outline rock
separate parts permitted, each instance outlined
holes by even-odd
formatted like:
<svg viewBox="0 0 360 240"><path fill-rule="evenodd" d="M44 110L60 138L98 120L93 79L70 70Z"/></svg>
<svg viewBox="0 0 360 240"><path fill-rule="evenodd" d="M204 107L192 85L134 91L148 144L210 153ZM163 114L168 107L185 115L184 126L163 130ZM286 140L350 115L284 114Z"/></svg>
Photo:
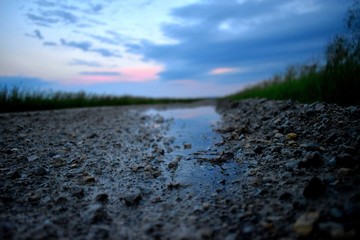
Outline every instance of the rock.
<svg viewBox="0 0 360 240"><path fill-rule="evenodd" d="M295 159L291 159L285 163L286 170L290 172L291 172L296 168L297 168L300 162L300 161Z"/></svg>
<svg viewBox="0 0 360 240"><path fill-rule="evenodd" d="M296 140L298 137L299 136L295 133L288 133L286 136L287 139L292 140Z"/></svg>
<svg viewBox="0 0 360 240"><path fill-rule="evenodd" d="M88 176L84 176L83 179L84 183L91 184L91 183L95 183L95 181L96 181L94 177L92 176L86 175Z"/></svg>
<svg viewBox="0 0 360 240"><path fill-rule="evenodd" d="M317 198L321 196L325 193L326 189L326 185L324 184L322 180L321 180L317 177L313 177L306 186L303 191L303 194L305 198Z"/></svg>
<svg viewBox="0 0 360 240"><path fill-rule="evenodd" d="M96 201L102 203L104 203L108 201L109 199L108 194L106 193L101 193L96 196Z"/></svg>
<svg viewBox="0 0 360 240"><path fill-rule="evenodd" d="M347 153L341 153L336 156L336 166L341 167L348 168L352 168L356 167L359 163L359 162L355 160L351 154Z"/></svg>
<svg viewBox="0 0 360 240"><path fill-rule="evenodd" d="M298 234L305 237L309 235L312 231L314 227L314 225L318 219L320 215L319 212L315 211L317 212L308 212L300 216L296 221L293 226L293 230Z"/></svg>
<svg viewBox="0 0 360 240"><path fill-rule="evenodd" d="M285 201L293 199L292 198L292 194L288 192L285 192L281 194L279 198L281 200L285 200Z"/></svg>
<svg viewBox="0 0 360 240"><path fill-rule="evenodd" d="M82 198L84 195L84 189L80 187L74 187L70 189L70 193L74 196L78 198Z"/></svg>
<svg viewBox="0 0 360 240"><path fill-rule="evenodd" d="M45 176L47 173L46 169L42 167L37 167L32 171L32 175L39 176Z"/></svg>
<svg viewBox="0 0 360 240"><path fill-rule="evenodd" d="M85 217L89 223L94 224L109 224L112 222L112 218L108 213L104 207L98 204L91 204L84 214Z"/></svg>
<svg viewBox="0 0 360 240"><path fill-rule="evenodd" d="M192 147L193 146L189 143L184 143L183 145L184 149L191 149Z"/></svg>
<svg viewBox="0 0 360 240"><path fill-rule="evenodd" d="M30 162L40 159L39 158L37 155L32 155L28 157L27 156L27 160Z"/></svg>
<svg viewBox="0 0 360 240"><path fill-rule="evenodd" d="M123 201L124 199L125 204L129 206L138 205L141 199L142 199L141 192L138 190L133 190L132 192L126 193L123 197Z"/></svg>
<svg viewBox="0 0 360 240"><path fill-rule="evenodd" d="M264 149L264 147L260 145L258 145L254 148L254 152L258 154L260 154Z"/></svg>
<svg viewBox="0 0 360 240"><path fill-rule="evenodd" d="M284 135L280 133L276 133L274 136L274 138L279 139L283 137L284 137Z"/></svg>
<svg viewBox="0 0 360 240"><path fill-rule="evenodd" d="M320 232L321 232L327 236L328 236L334 239L342 239L346 237L345 230L344 232L344 228L341 224L333 222L322 222L324 223L319 223L319 228Z"/></svg>
<svg viewBox="0 0 360 240"><path fill-rule="evenodd" d="M175 160L173 161L168 164L168 168L172 170L176 170L176 169L178 166L178 160Z"/></svg>
<svg viewBox="0 0 360 240"><path fill-rule="evenodd" d="M317 168L321 166L323 162L322 158L319 152L308 152L305 156L303 160L298 164L299 168L306 168L313 167Z"/></svg>

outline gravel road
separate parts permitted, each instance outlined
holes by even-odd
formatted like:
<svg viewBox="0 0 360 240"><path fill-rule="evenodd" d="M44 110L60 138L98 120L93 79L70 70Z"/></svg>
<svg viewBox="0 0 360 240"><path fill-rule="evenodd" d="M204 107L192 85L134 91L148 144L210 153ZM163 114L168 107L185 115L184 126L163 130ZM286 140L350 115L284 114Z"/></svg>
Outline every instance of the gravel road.
<svg viewBox="0 0 360 240"><path fill-rule="evenodd" d="M0 239L237 239L358 239L360 224L360 106L344 107L324 103L302 104L290 101L246 100L238 102L199 103L191 105L178 105L156 106L157 109L190 108L198 109L202 105L215 107L222 119L216 124L209 125L209 136L197 136L209 140L209 145L201 149L189 140L179 143L178 137L170 134L176 121L160 113L149 114L147 106L127 107L110 107L4 114L0 115ZM186 181L180 176L185 166L190 166L195 181ZM209 178L209 182L197 180L196 173L202 173Z"/></svg>

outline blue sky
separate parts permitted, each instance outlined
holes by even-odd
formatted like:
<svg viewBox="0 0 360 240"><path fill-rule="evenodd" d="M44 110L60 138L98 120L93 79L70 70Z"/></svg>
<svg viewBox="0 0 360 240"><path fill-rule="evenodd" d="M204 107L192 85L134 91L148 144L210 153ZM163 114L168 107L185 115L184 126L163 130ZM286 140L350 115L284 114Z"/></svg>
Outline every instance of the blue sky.
<svg viewBox="0 0 360 240"><path fill-rule="evenodd" d="M163 0L94 0L90 1L42 0L1 0L0 5L0 85L19 85L25 88L71 91L85 90L92 93L119 94L155 97L189 97L222 96L238 91L247 86L263 80L283 71L290 65L312 61L323 61L326 44L345 27L343 21L347 8L352 4L351 0Z"/></svg>

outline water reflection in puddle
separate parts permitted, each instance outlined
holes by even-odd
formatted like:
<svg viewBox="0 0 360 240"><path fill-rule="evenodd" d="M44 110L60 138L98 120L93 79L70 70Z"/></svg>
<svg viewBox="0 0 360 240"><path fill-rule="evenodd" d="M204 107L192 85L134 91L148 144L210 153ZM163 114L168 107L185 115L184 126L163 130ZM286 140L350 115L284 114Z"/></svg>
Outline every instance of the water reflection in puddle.
<svg viewBox="0 0 360 240"><path fill-rule="evenodd" d="M215 159L221 157L222 150L218 143L222 141L221 137L214 129L217 123L221 118L213 106L203 106L203 107L163 110L148 110L145 114L152 115L159 115L166 119L171 119L170 127L165 136L174 139L170 147L174 150L166 156L162 169L165 176L169 182L174 183L191 186L194 190L203 192L208 188L212 189L224 186L224 181L235 181L239 175L241 171L238 165L234 160L230 159L220 164L216 164ZM178 159L178 167L173 169L169 168L169 163L173 162Z"/></svg>

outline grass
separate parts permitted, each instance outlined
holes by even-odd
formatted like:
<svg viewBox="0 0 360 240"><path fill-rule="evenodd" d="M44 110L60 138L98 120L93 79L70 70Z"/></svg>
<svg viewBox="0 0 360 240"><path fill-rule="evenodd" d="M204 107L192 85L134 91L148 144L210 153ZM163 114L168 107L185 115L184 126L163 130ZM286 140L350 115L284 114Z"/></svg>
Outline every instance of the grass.
<svg viewBox="0 0 360 240"><path fill-rule="evenodd" d="M161 98L149 98L126 96L99 95L82 92L73 93L65 92L34 91L24 90L18 87L8 88L3 86L0 90L0 112L17 112L24 111L47 110L53 109L74 108L84 107L107 106L132 105L137 104L146 104L169 103L176 103L181 102L186 103L196 101L201 99L183 99Z"/></svg>
<svg viewBox="0 0 360 240"><path fill-rule="evenodd" d="M280 100L291 99L304 103L310 103L318 101L322 102L335 103L341 105L360 105L360 68L359 64L351 64L347 63L333 67L325 66L327 67L320 68L315 65L308 66L304 65L299 67L290 67L283 76L276 76L269 80L254 86L248 88L242 91L227 97L227 98L235 100L250 98L263 98Z"/></svg>

